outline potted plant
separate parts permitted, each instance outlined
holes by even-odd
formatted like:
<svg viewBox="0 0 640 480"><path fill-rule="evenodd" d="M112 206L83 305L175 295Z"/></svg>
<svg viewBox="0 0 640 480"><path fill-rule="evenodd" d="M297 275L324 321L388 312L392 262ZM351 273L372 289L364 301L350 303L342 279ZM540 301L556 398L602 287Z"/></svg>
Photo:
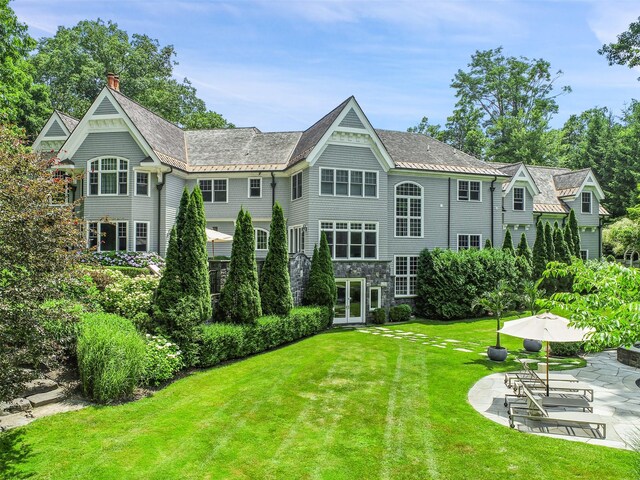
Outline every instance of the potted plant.
<svg viewBox="0 0 640 480"><path fill-rule="evenodd" d="M539 310L537 303L540 296L540 293L538 288L541 280L536 282L529 280L524 283L524 286L522 299L526 307L531 311L531 315L534 316ZM534 339L523 339L523 346L526 351L534 353L539 352L542 348L542 342Z"/></svg>
<svg viewBox="0 0 640 480"><path fill-rule="evenodd" d="M488 347L487 354L489 359L500 362L506 360L508 354L507 349L501 346L500 341L500 335L499 331L501 327L501 321L503 313L513 305L514 301L514 295L508 284L504 280L500 280L493 291L487 292L477 299L474 304L481 306L491 315L496 317L496 345Z"/></svg>

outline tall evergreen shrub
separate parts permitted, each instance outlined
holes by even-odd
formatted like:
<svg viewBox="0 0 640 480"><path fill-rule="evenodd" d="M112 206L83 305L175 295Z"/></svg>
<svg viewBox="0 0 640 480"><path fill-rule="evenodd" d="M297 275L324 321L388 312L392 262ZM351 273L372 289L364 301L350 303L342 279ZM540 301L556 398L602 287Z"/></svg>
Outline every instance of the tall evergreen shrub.
<svg viewBox="0 0 640 480"><path fill-rule="evenodd" d="M536 237L533 250L533 277L537 279L541 278L542 274L546 268L547 260L547 253L545 236L544 231L544 227L541 221L539 220L536 226Z"/></svg>
<svg viewBox="0 0 640 480"><path fill-rule="evenodd" d="M485 241L484 248L487 249L493 248L491 241L488 237Z"/></svg>
<svg viewBox="0 0 640 480"><path fill-rule="evenodd" d="M573 243L573 237L568 223L561 229L569 254L569 256L574 256L575 249Z"/></svg>
<svg viewBox="0 0 640 480"><path fill-rule="evenodd" d="M312 305L317 304L318 300L319 299L323 298L322 279L322 273L319 258L317 243L314 247L311 263L308 281L303 294L303 303L306 305ZM329 295L326 291L324 296Z"/></svg>
<svg viewBox="0 0 640 480"><path fill-rule="evenodd" d="M547 221L544 228L544 237L545 241L547 258L547 262L556 260L556 256L555 251L553 240L553 230L551 224Z"/></svg>
<svg viewBox="0 0 640 480"><path fill-rule="evenodd" d="M191 200L191 196L187 187L184 187L181 199L179 206L178 213L176 217L175 225L178 234L177 239L177 244L180 255L182 255L183 249L182 238L185 227L188 212L189 204Z"/></svg>
<svg viewBox="0 0 640 480"><path fill-rule="evenodd" d="M421 316L427 318L431 318L435 315L435 311L431 307L431 302L428 301L431 291L430 278L432 278L434 274L434 265L432 253L427 249L421 251L418 260L416 286L416 299L415 297L416 312ZM487 248L485 245L485 251Z"/></svg>
<svg viewBox="0 0 640 480"><path fill-rule="evenodd" d="M532 252L528 245L526 234L523 231L516 251L516 255L525 258L531 267L533 268L533 259Z"/></svg>
<svg viewBox="0 0 640 480"><path fill-rule="evenodd" d="M220 316L217 320L225 322L241 324L254 324L257 318L262 315L255 255L255 239L250 214L241 208L237 217L228 276L221 291L218 309Z"/></svg>
<svg viewBox="0 0 640 480"><path fill-rule="evenodd" d="M287 316L293 307L293 301L290 283L286 225L282 208L278 202L273 205L270 229L268 252L260 274L260 294L262 310L264 315L274 315Z"/></svg>
<svg viewBox="0 0 640 480"><path fill-rule="evenodd" d="M169 242L165 259L166 264L156 292L153 310L154 318L162 325L169 328L171 322L167 312L176 304L183 294L181 274L182 276L180 254L178 247L178 235L176 226L174 225L170 233Z"/></svg>
<svg viewBox="0 0 640 480"><path fill-rule="evenodd" d="M566 263L570 263L570 256L568 248L566 243L564 239L564 235L562 230L559 226L557 221L554 225L553 236L554 242L555 260L561 262Z"/></svg>
<svg viewBox="0 0 640 480"><path fill-rule="evenodd" d="M502 249L509 252L513 254L514 253L514 249L512 240L512 236L510 230L507 228L505 235L503 244Z"/></svg>
<svg viewBox="0 0 640 480"><path fill-rule="evenodd" d="M581 242L579 232L578 225L574 210L571 208L569 215L568 221L568 225L570 230L573 241L573 255L580 258Z"/></svg>
<svg viewBox="0 0 640 480"><path fill-rule="evenodd" d="M335 305L337 298L337 292L333 270L330 251L325 233L321 233L321 241L319 250L315 245L311 264L311 268L307 285L304 294L304 303L308 305L313 305L326 306L332 310Z"/></svg>
<svg viewBox="0 0 640 480"><path fill-rule="evenodd" d="M337 299L337 291L334 274L333 263L331 256L331 252L325 232L321 232L321 237L320 246L318 254L321 266L330 295L330 309L335 306Z"/></svg>

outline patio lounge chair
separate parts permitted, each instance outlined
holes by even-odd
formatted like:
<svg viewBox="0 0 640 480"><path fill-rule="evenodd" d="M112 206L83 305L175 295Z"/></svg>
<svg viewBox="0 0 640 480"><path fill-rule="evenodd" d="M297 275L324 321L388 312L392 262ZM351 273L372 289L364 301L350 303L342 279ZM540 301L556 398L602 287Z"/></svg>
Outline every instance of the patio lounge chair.
<svg viewBox="0 0 640 480"><path fill-rule="evenodd" d="M540 405L546 408L562 408L579 409L585 412L592 412L593 408L589 401L582 395L572 395L571 393L551 391L554 395L547 396L532 388L525 384L521 384L516 394L505 394L504 406L507 407L511 404L525 403L529 400L525 390L535 397Z"/></svg>
<svg viewBox="0 0 640 480"><path fill-rule="evenodd" d="M551 424L571 428L577 427L590 430L601 438L606 438L606 422L603 417L592 413L576 412L548 412L541 403L539 398L528 388L524 386L523 391L529 404L525 407L517 405L510 406L509 411L509 423L511 428L515 428L515 418L534 420L543 424ZM554 433L551 430L547 433Z"/></svg>
<svg viewBox="0 0 640 480"><path fill-rule="evenodd" d="M544 381L546 380L546 375L542 375L530 367L529 363L525 362L521 362L522 366L521 370L514 372L506 372L504 382L507 387L512 388L513 386L513 382L519 380L525 380L537 377ZM579 380L575 377L569 374L563 373L549 373L549 380L553 381L578 382Z"/></svg>
<svg viewBox="0 0 640 480"><path fill-rule="evenodd" d="M593 401L594 395L593 388L588 384L581 382L573 382L558 380L549 380L549 391L560 394L573 394L578 395L584 398L588 401ZM525 385L532 390L546 390L547 386L546 381L541 378L537 374L532 377L515 380L512 384L512 387L517 396L522 396L522 387Z"/></svg>

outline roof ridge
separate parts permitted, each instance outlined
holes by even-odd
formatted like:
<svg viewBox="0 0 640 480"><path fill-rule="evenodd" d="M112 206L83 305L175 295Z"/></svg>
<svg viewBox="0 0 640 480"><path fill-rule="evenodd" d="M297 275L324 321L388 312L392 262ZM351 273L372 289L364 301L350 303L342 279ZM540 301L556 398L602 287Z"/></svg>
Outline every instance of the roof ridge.
<svg viewBox="0 0 640 480"><path fill-rule="evenodd" d="M592 170L591 167L588 167L584 168L576 170L569 169L569 171L554 176L561 176L570 174L575 173L583 172L588 170Z"/></svg>
<svg viewBox="0 0 640 480"><path fill-rule="evenodd" d="M60 115L62 115L72 119L79 122L79 119L60 110L56 109L54 109L54 112Z"/></svg>
<svg viewBox="0 0 640 480"><path fill-rule="evenodd" d="M313 124L302 132L304 133L310 130L314 127L341 107L344 108L350 99L355 98L354 95L352 95L349 97L329 112L323 116Z"/></svg>
<svg viewBox="0 0 640 480"><path fill-rule="evenodd" d="M166 119L162 116L145 106L141 104L135 100L125 95L118 90L113 89L108 86L104 87L111 91L109 92L116 93L119 95L143 109L162 120L164 122L182 131L185 131L181 127L174 123ZM116 100L120 103L117 99Z"/></svg>

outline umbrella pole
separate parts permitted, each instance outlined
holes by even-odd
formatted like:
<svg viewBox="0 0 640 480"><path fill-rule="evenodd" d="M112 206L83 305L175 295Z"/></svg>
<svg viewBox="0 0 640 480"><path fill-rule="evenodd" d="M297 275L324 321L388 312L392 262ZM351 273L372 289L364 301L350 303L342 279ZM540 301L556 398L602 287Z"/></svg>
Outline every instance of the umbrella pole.
<svg viewBox="0 0 640 480"><path fill-rule="evenodd" d="M212 240L212 259L215 259L215 254L214 250L215 246L215 242L216 241Z"/></svg>
<svg viewBox="0 0 640 480"><path fill-rule="evenodd" d="M547 341L546 350L546 359L547 363L546 374L546 395L548 398L549 394L549 341Z"/></svg>

